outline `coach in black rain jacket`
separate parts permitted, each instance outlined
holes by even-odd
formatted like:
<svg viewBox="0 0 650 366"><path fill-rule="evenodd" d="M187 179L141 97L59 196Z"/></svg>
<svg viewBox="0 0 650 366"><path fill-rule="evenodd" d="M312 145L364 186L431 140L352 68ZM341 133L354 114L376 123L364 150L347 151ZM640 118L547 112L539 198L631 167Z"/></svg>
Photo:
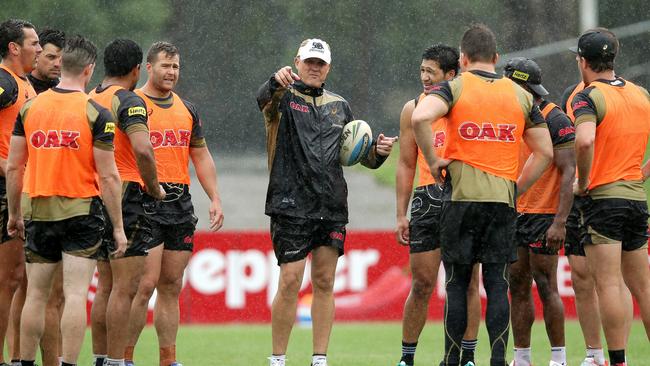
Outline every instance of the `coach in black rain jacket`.
<svg viewBox="0 0 650 366"><path fill-rule="evenodd" d="M267 148L270 179L267 194L265 211L267 215L282 215L312 219L323 219L348 223L347 186L339 159L340 138L343 126L354 119L348 102L340 96L322 88L312 88L297 80L290 88L282 88L273 76L262 85L257 94L258 105L264 116L267 135ZM387 157L376 154L376 144L361 163L368 168L377 169Z"/></svg>

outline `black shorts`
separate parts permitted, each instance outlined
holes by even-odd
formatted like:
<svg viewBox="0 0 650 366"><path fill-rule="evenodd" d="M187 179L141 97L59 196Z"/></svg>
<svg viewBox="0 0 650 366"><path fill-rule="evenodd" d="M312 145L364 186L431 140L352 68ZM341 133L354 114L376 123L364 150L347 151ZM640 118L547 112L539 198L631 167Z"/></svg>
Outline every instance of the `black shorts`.
<svg viewBox="0 0 650 366"><path fill-rule="evenodd" d="M564 247L564 254L568 256L572 255L585 257L584 244L587 239L587 230L583 224L582 215L580 209L584 204L586 199L585 197L575 196L572 208L566 222L566 235Z"/></svg>
<svg viewBox="0 0 650 366"><path fill-rule="evenodd" d="M516 239L518 247L528 248L533 254L554 255L558 255L558 250L552 250L546 246L546 232L552 224L555 216L554 214L522 214L517 217Z"/></svg>
<svg viewBox="0 0 650 366"><path fill-rule="evenodd" d="M409 227L409 241L410 253L418 253L435 250L440 248L439 237L439 224L442 201L441 202L442 188L438 185L432 184L425 186L417 187L414 192L411 207L411 217Z"/></svg>
<svg viewBox="0 0 650 366"><path fill-rule="evenodd" d="M270 222L270 229L274 252L279 264L295 262L306 258L311 251L320 246L329 246L337 249L339 256L344 255L344 243L346 235L345 223L333 221L300 218L280 215L272 215Z"/></svg>
<svg viewBox="0 0 650 366"><path fill-rule="evenodd" d="M127 238L127 249L123 257L142 256L146 256L149 248L151 247L153 242L152 227L149 217L145 215L142 206L144 194L146 195L137 182L125 182L126 186L123 192L122 199L122 212L125 234ZM107 220L105 233L103 238L104 244L97 260L105 261L109 259L109 254L116 250L112 229L111 220Z"/></svg>
<svg viewBox="0 0 650 366"><path fill-rule="evenodd" d="M193 239L196 226L196 221L186 222L182 222L175 225L164 224L151 220L152 237L153 236L151 248L155 247L161 244L164 244L164 250L180 251L193 251Z"/></svg>
<svg viewBox="0 0 650 366"><path fill-rule="evenodd" d="M91 203L89 215L77 216L59 221L37 221L29 220L25 222L26 241L24 246L27 263L56 263L62 260L62 253L89 259L96 259L100 250L105 227L105 219L100 198L94 198Z"/></svg>
<svg viewBox="0 0 650 366"><path fill-rule="evenodd" d="M646 201L639 201L617 198L594 199L587 197L586 204L581 208L586 229L588 234L587 238L586 245L597 244L606 244L614 241L621 242L623 251L631 251L647 247L648 241L648 210Z"/></svg>
<svg viewBox="0 0 650 366"><path fill-rule="evenodd" d="M6 181L5 177L0 177L0 231L0 244L4 243L12 239L9 235L7 230L8 218L8 206L6 192Z"/></svg>
<svg viewBox="0 0 650 366"><path fill-rule="evenodd" d="M198 218L195 216L188 185L177 183L161 183L167 194L165 198L161 201L157 201L148 195L143 195L143 209L146 216L150 221L152 238L150 249L164 243L164 250L183 251L193 251L193 238Z"/></svg>
<svg viewBox="0 0 650 366"><path fill-rule="evenodd" d="M442 260L447 263L471 264L476 263L502 263L513 262L517 260L515 238L517 212L506 203L482 202L469 202L443 201L440 223L440 237Z"/></svg>

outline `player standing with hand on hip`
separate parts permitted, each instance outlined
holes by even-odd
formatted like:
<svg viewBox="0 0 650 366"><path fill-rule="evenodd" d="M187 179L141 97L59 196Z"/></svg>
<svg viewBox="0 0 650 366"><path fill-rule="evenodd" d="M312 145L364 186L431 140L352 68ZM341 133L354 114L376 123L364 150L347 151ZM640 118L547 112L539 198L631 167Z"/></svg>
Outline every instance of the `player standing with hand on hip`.
<svg viewBox="0 0 650 366"><path fill-rule="evenodd" d="M447 298L445 309L445 366L455 366L459 364L458 352L467 323L467 292L474 263L482 263L483 281L487 296L486 321L491 347L490 366L504 366L509 329L508 269L510 263L516 259L514 240L516 215L515 206L516 192L523 193L540 177L552 159L552 145L546 124L530 93L508 79L495 73L495 66L498 60L495 35L484 24L471 25L463 35L460 48L461 75L456 79L436 85L428 96L419 103L412 116L415 138L436 180L442 184L441 169L446 169L447 173L444 183L440 231L442 258L445 267ZM448 134L444 160L436 155L432 145L431 124L444 116L448 117ZM520 144L525 141L532 151L531 157L518 177L518 160Z"/></svg>
<svg viewBox="0 0 650 366"><path fill-rule="evenodd" d="M435 183L425 159L416 144L411 123L411 116L418 102L423 99L436 83L452 80L459 73L459 55L457 49L445 45L437 44L426 49L422 56L420 71L420 78L423 85L423 92L416 98L407 102L404 106L400 118L400 147L396 178L397 212L396 238L401 245L409 245L412 287L404 307L404 314L402 326L402 355L398 366L412 366L419 336L426 322L429 302L436 282L440 264L439 224L441 205L442 187ZM474 268L468 292L468 325L461 345L462 365L473 364L481 313L481 306L478 288L478 272L480 265L476 264ZM444 152L446 134L446 118L442 118L432 125L434 147L439 155ZM410 223L406 215L412 191L413 197ZM413 193L413 182L415 177L416 165L418 170L417 187Z"/></svg>

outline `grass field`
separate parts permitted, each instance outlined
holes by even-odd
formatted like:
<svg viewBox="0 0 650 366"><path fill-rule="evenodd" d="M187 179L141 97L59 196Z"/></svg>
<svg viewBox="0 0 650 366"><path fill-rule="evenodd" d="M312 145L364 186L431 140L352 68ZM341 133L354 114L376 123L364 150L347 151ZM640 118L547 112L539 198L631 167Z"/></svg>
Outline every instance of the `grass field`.
<svg viewBox="0 0 650 366"><path fill-rule="evenodd" d="M243 366L268 365L266 358L270 354L271 337L269 325L229 325L227 326L185 326L180 329L178 338L177 353L179 359L185 366L214 365L239 365ZM397 323L337 323L334 327L331 340L328 359L330 366L394 366L399 359L401 342L401 325ZM422 334L416 355L416 365L437 365L443 354L443 331L441 323L429 323ZM311 359L311 329L296 327L293 332L288 352L288 365L309 366ZM630 338L628 357L631 365L650 365L650 348L641 321L635 321ZM140 366L158 365L157 341L152 327L146 327L135 353L136 364ZM578 365L584 357L584 345L577 321L568 321L566 328L566 342L569 366ZM550 351L542 322L536 322L533 331L533 360L536 365L548 365ZM477 352L477 366L489 365L489 343L485 328L482 324ZM90 334L88 334L78 365L91 365ZM511 345L506 355L509 360L512 356Z"/></svg>

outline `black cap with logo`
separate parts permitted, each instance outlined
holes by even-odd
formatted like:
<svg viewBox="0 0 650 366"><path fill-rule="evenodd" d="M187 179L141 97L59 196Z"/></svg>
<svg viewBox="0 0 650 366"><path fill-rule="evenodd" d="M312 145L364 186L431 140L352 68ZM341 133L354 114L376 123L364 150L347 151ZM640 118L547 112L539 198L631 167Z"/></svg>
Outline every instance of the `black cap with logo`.
<svg viewBox="0 0 650 366"><path fill-rule="evenodd" d="M598 30L590 30L580 36L577 47L575 47L569 49L589 61L594 61L598 60L605 61L610 61L614 60L618 52L618 42L615 36L610 32Z"/></svg>
<svg viewBox="0 0 650 366"><path fill-rule="evenodd" d="M522 57L516 57L508 61L504 69L505 76L520 84L525 84L535 93L540 96L548 95L549 93L542 85L542 73L541 69L537 63L530 59Z"/></svg>

